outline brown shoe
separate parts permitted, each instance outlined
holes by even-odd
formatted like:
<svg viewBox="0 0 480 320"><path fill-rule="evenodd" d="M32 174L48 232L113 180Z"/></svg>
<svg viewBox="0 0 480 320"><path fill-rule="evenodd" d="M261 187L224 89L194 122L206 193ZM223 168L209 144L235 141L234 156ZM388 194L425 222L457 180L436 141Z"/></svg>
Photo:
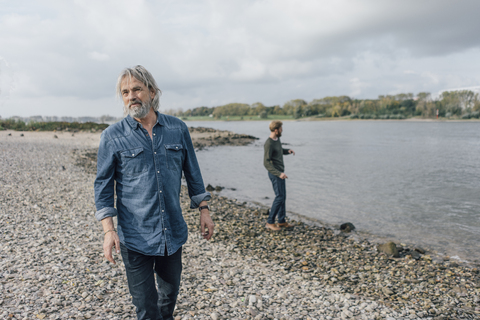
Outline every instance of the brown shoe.
<svg viewBox="0 0 480 320"><path fill-rule="evenodd" d="M266 226L267 230L272 231L279 231L282 229L278 227L274 224L272 224L266 223L265 228Z"/></svg>
<svg viewBox="0 0 480 320"><path fill-rule="evenodd" d="M278 223L278 227L288 229L290 229L294 227L294 225L290 224L287 222L283 223Z"/></svg>

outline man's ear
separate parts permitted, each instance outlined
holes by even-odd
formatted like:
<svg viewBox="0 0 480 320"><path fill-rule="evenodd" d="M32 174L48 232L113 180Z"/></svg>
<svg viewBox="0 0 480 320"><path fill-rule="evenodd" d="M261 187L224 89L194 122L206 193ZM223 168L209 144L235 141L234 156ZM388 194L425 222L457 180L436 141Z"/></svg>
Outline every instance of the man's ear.
<svg viewBox="0 0 480 320"><path fill-rule="evenodd" d="M151 89L150 88L150 92L151 100L153 100L154 99L156 94L155 90Z"/></svg>

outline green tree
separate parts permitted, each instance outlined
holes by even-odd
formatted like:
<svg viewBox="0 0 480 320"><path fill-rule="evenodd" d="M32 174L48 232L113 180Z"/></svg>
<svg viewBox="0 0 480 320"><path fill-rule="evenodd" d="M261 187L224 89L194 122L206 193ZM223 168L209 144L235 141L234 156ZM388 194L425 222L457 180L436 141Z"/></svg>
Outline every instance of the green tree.
<svg viewBox="0 0 480 320"><path fill-rule="evenodd" d="M446 113L454 115L460 116L464 110L468 111L472 110L475 106L478 99L478 94L468 90L464 90L460 91L448 91L442 92L441 97L440 104L439 102L440 107L444 109Z"/></svg>
<svg viewBox="0 0 480 320"><path fill-rule="evenodd" d="M284 115L284 111L279 105L275 105L277 106L274 106L273 113L275 115Z"/></svg>
<svg viewBox="0 0 480 320"><path fill-rule="evenodd" d="M257 103L252 104L251 108L252 110L251 114L258 115L259 115L263 112L266 111L266 108L264 104L260 102L255 102Z"/></svg>
<svg viewBox="0 0 480 320"><path fill-rule="evenodd" d="M414 98L413 93L401 93L394 96L395 101L396 100L399 101L410 100Z"/></svg>
<svg viewBox="0 0 480 320"><path fill-rule="evenodd" d="M406 99L400 102L400 109L402 110L404 114L414 114L416 108L416 104L414 100L412 99Z"/></svg>
<svg viewBox="0 0 480 320"><path fill-rule="evenodd" d="M297 105L295 106L294 107L294 113L293 115L295 119L298 119L302 117L302 107L301 105Z"/></svg>
<svg viewBox="0 0 480 320"><path fill-rule="evenodd" d="M326 116L341 116L346 115L352 113L351 109L352 103L352 99L347 96L330 96L320 99L315 99L311 101L308 105L311 107L311 111L310 111L312 115L318 114L322 114Z"/></svg>
<svg viewBox="0 0 480 320"><path fill-rule="evenodd" d="M378 109L378 104L377 100L362 100L359 104L358 110L359 108L359 113L364 114L372 114L377 113Z"/></svg>
<svg viewBox="0 0 480 320"><path fill-rule="evenodd" d="M215 107L212 113L215 118L220 118L223 116L244 116L248 114L250 110L250 106L247 104L233 103L231 103L226 105Z"/></svg>
<svg viewBox="0 0 480 320"><path fill-rule="evenodd" d="M304 116L308 117L312 115L313 115L313 111L312 107L308 104L304 106L303 105L303 109L302 112Z"/></svg>
<svg viewBox="0 0 480 320"><path fill-rule="evenodd" d="M296 100L291 100L285 103L283 107L287 114L293 115L296 119L301 117L302 115L303 110L303 106L307 105L306 101L301 99L294 99Z"/></svg>
<svg viewBox="0 0 480 320"><path fill-rule="evenodd" d="M418 101L423 102L425 102L431 99L431 94L428 92L421 92L417 94L417 97Z"/></svg>

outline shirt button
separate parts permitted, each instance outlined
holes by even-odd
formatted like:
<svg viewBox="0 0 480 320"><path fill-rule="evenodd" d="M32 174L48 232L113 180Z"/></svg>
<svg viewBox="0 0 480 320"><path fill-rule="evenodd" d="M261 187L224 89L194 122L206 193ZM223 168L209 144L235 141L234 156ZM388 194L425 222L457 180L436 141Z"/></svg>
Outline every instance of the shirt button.
<svg viewBox="0 0 480 320"><path fill-rule="evenodd" d="M134 154L131 155L134 156Z"/></svg>
<svg viewBox="0 0 480 320"><path fill-rule="evenodd" d="M152 134L155 136L155 133Z"/></svg>
<svg viewBox="0 0 480 320"><path fill-rule="evenodd" d="M153 153L156 154L156 152Z"/></svg>
<svg viewBox="0 0 480 320"><path fill-rule="evenodd" d="M161 189L159 192L162 193Z"/></svg>
<svg viewBox="0 0 480 320"><path fill-rule="evenodd" d="M175 148L178 149L178 147Z"/></svg>
<svg viewBox="0 0 480 320"><path fill-rule="evenodd" d="M164 212L164 210L161 211Z"/></svg>
<svg viewBox="0 0 480 320"><path fill-rule="evenodd" d="M165 232L167 229L168 228L165 228Z"/></svg>
<svg viewBox="0 0 480 320"><path fill-rule="evenodd" d="M158 170L157 173L160 173Z"/></svg>

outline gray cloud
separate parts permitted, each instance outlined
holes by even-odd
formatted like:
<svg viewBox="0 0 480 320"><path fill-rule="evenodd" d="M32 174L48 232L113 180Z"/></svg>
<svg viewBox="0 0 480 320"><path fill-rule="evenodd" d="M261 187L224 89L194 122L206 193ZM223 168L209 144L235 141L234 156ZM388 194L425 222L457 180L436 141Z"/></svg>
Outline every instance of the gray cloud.
<svg viewBox="0 0 480 320"><path fill-rule="evenodd" d="M450 87L476 85L480 83L479 68L475 57L480 51L479 22L480 3L476 1L354 1L350 0L297 2L284 0L232 1L165 1L161 2L99 1L90 0L67 2L51 0L42 2L2 3L0 11L0 54L10 66L10 73L15 74L15 86L6 102L0 105L0 116L41 114L46 115L82 115L121 114L119 103L113 99L116 77L122 68L140 63L151 70L164 92L161 105L165 108L189 108L203 105L212 106L230 102L281 104L291 99L301 98L308 100L325 96L345 94L361 98L373 98L380 94L404 92L436 91ZM13 78L0 70L0 86L9 86Z"/></svg>

